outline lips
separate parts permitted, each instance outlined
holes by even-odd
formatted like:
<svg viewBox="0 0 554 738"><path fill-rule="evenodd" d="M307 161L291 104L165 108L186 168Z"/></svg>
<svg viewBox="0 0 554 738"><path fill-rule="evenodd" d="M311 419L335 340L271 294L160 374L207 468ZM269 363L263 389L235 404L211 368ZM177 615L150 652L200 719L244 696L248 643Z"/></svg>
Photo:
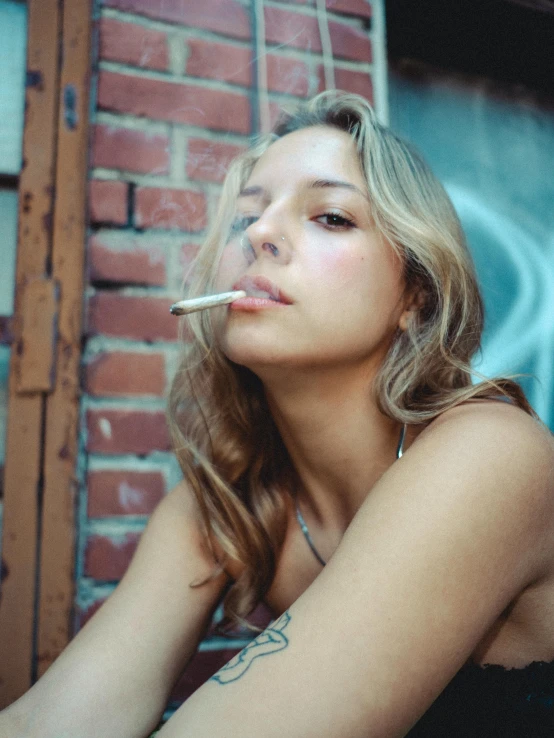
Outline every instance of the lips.
<svg viewBox="0 0 554 738"><path fill-rule="evenodd" d="M248 297L255 297L264 299L268 299L286 304L291 304L291 300L272 282L268 279L262 276L244 276L233 285L233 290L242 290L246 291Z"/></svg>

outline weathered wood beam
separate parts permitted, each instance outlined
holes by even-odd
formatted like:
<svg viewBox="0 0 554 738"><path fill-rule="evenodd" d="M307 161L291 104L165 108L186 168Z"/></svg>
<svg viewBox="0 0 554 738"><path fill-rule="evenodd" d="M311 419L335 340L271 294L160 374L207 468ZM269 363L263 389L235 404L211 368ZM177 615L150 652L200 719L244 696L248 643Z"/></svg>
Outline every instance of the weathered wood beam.
<svg viewBox="0 0 554 738"><path fill-rule="evenodd" d="M44 391L26 389L25 346L22 339L25 306L31 302L25 298L26 290L35 280L48 279L51 249L55 172L59 78L59 39L61 28L59 0L28 0L28 38L26 107L23 146L23 168L20 176L18 243L14 318L11 326L14 336L10 376L5 472L2 555L6 574L1 587L0 614L0 708L10 704L31 686L33 654L37 547L40 519L40 486L42 474L42 451ZM29 327L26 340L29 348L34 341L33 329Z"/></svg>
<svg viewBox="0 0 554 738"><path fill-rule="evenodd" d="M44 462L44 485L40 561L40 576L37 643L38 677L42 675L67 644L72 636L71 619L74 597L75 513L77 489L76 470L78 443L80 390L79 385L79 369L81 352L83 287L86 232L86 203L88 152L90 67L92 11L90 0L63 0L62 60L58 128L58 145L52 262L52 277L60 290L56 370L54 390L46 399L46 422Z"/></svg>

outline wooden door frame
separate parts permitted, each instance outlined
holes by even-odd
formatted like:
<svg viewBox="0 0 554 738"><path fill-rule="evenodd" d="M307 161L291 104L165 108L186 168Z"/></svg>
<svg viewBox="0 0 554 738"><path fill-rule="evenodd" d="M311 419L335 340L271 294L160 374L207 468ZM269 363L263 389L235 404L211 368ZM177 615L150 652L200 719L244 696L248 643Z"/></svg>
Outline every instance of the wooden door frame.
<svg viewBox="0 0 554 738"><path fill-rule="evenodd" d="M2 554L4 573L0 594L0 710L22 695L56 658L71 638L74 588L76 477L79 419L79 375L85 254L92 18L92 0L29 0L26 107L23 146L23 167L19 183L19 215L15 298L6 444Z"/></svg>

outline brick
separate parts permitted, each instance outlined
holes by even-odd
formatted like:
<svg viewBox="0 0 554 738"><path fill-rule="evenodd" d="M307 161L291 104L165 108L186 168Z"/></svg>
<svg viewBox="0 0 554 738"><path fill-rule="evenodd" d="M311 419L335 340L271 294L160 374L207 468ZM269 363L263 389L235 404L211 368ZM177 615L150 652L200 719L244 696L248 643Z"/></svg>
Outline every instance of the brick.
<svg viewBox="0 0 554 738"><path fill-rule="evenodd" d="M326 0L326 8L333 12L348 14L363 18L371 18L372 14L372 8L368 0Z"/></svg>
<svg viewBox="0 0 554 738"><path fill-rule="evenodd" d="M195 691L238 653L240 649L229 649L199 651L195 653L171 692L169 703L182 703Z"/></svg>
<svg viewBox="0 0 554 738"><path fill-rule="evenodd" d="M127 183L120 181L104 180L92 179L89 184L89 213L90 221L94 223L104 222L119 225L124 225L127 221L127 209L128 187Z"/></svg>
<svg viewBox="0 0 554 738"><path fill-rule="evenodd" d="M99 74L98 97L98 105L101 109L142 116L153 119L194 125L217 130L231 130L241 133L250 133L250 103L246 94L204 88L190 85L121 74L104 70Z"/></svg>
<svg viewBox="0 0 554 738"><path fill-rule="evenodd" d="M278 121L281 117L283 110L281 106L275 102L271 101L269 103L269 123L272 130Z"/></svg>
<svg viewBox="0 0 554 738"><path fill-rule="evenodd" d="M243 48L226 43L214 42L196 38L187 40L188 57L186 63L186 74L190 76L226 81L235 84L247 86L251 86L253 76L252 51L248 48Z"/></svg>
<svg viewBox="0 0 554 738"><path fill-rule="evenodd" d="M173 301L168 298L124 295L110 292L98 292L89 299L88 332L93 335L97 334L146 341L176 341L178 334L178 320L168 312Z"/></svg>
<svg viewBox="0 0 554 738"><path fill-rule="evenodd" d="M103 5L121 10L146 16L155 19L192 27L213 31L228 36L244 39L249 39L251 35L250 22L248 14L243 4L234 0L158 0L102 0Z"/></svg>
<svg viewBox="0 0 554 738"><path fill-rule="evenodd" d="M104 282L156 286L166 286L166 263L165 254L155 240L147 241L125 234L100 231L89 239L88 256L89 281L94 282Z"/></svg>
<svg viewBox="0 0 554 738"><path fill-rule="evenodd" d="M102 581L119 581L125 573L136 550L141 534L137 533L127 533L119 539L111 539L105 536L97 535L90 536L86 544L85 554L84 575Z"/></svg>
<svg viewBox="0 0 554 738"><path fill-rule="evenodd" d="M186 279L185 283L186 285L190 284L192 275L191 268L194 260L199 250L199 246L195 244L183 244L179 256L179 263L182 271L181 278Z"/></svg>
<svg viewBox="0 0 554 738"><path fill-rule="evenodd" d="M170 144L167 136L135 130L104 125L96 125L94 129L92 147L92 166L149 174L168 174L170 161Z"/></svg>
<svg viewBox="0 0 554 738"><path fill-rule="evenodd" d="M309 91L309 69L307 64L299 60L288 58L282 55L268 54L267 59L268 83L268 87L271 91L286 93L299 96L306 96Z"/></svg>
<svg viewBox="0 0 554 738"><path fill-rule="evenodd" d="M369 102L373 102L373 86L370 74L366 72L359 72L351 70L340 69L335 67L334 71L336 88L345 91L361 95L366 98ZM318 69L319 79L319 89L324 91L325 87L323 65Z"/></svg>
<svg viewBox="0 0 554 738"><path fill-rule="evenodd" d="M317 18L275 7L265 7L264 12L266 35L266 42L280 44L312 51L322 51Z"/></svg>
<svg viewBox="0 0 554 738"><path fill-rule="evenodd" d="M88 363L85 368L85 385L87 392L95 396L109 397L118 396L140 396L145 395L162 396L166 388L165 360L163 354L157 354L118 351L101 353L95 356Z"/></svg>
<svg viewBox="0 0 554 738"><path fill-rule="evenodd" d="M245 147L227 143L216 142L198 138L190 138L188 144L187 169L187 176L193 179L215 182L222 182L233 159L247 148Z"/></svg>
<svg viewBox="0 0 554 738"><path fill-rule="evenodd" d="M337 22L330 22L329 25L333 53L335 57L366 62L371 62L372 58L372 51L371 42L369 37L367 31Z"/></svg>
<svg viewBox="0 0 554 738"><path fill-rule="evenodd" d="M216 43L200 39L192 39L187 42L189 54L186 66L186 74L197 77L215 79L248 86L252 85L254 69L251 50L223 43ZM309 80L309 72L307 64L299 60L291 59L281 55L268 54L266 58L268 70L268 86L269 90L304 96L308 94Z"/></svg>
<svg viewBox="0 0 554 738"><path fill-rule="evenodd" d="M122 63L138 67L166 71L168 67L169 59L166 33L146 28L136 24L105 17L100 19L99 30L100 37L99 48L100 59Z"/></svg>
<svg viewBox="0 0 554 738"><path fill-rule="evenodd" d="M171 445L164 412L105 408L87 411L87 450L92 453L115 454L122 454L126 453L142 455L155 451L169 451Z"/></svg>
<svg viewBox="0 0 554 738"><path fill-rule="evenodd" d="M197 244L187 243L183 244L180 255L180 263L183 268L189 268L198 253L199 247Z"/></svg>
<svg viewBox="0 0 554 738"><path fill-rule="evenodd" d="M140 187L136 189L135 202L135 223L137 227L146 228L180 229L184 231L195 232L203 230L207 224L206 198L204 194L188 190L146 187Z"/></svg>
<svg viewBox="0 0 554 738"><path fill-rule="evenodd" d="M264 8L266 28L266 40L271 43L282 44L311 51L319 52L322 48L317 18L275 7ZM359 60L367 62L371 60L371 46L367 31L336 21L329 21L329 28L334 56L348 59Z"/></svg>
<svg viewBox="0 0 554 738"><path fill-rule="evenodd" d="M148 472L125 470L99 470L89 472L87 479L88 517L106 517L126 515L150 515L164 496L165 492L165 481L161 472Z"/></svg>

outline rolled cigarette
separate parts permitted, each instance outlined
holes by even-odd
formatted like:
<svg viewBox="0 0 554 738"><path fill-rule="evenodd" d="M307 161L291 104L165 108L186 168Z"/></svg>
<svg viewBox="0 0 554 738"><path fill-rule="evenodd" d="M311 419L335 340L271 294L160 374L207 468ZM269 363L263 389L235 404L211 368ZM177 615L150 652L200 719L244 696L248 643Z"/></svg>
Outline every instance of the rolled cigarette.
<svg viewBox="0 0 554 738"><path fill-rule="evenodd" d="M174 315L183 315L202 310L222 305L228 304L240 298L246 297L247 292L240 290L185 300L174 303L170 308L170 312Z"/></svg>

